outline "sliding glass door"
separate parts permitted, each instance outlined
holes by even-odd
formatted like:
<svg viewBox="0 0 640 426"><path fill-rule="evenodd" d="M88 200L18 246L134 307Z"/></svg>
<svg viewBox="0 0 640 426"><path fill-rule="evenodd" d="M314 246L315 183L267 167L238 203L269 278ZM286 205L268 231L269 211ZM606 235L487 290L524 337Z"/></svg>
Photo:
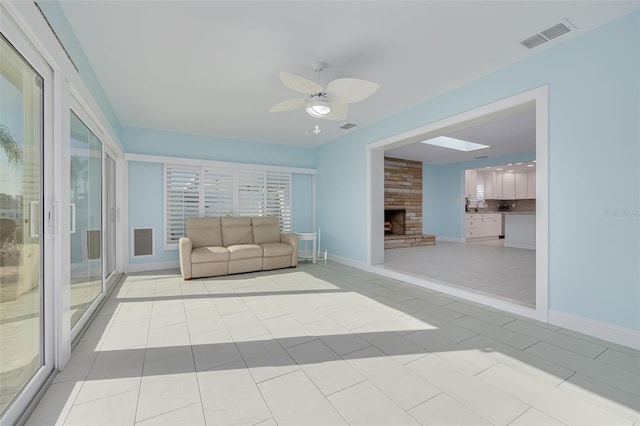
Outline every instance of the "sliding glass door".
<svg viewBox="0 0 640 426"><path fill-rule="evenodd" d="M110 279L116 270L116 238L117 234L116 229L117 216L116 197L116 163L113 157L109 153L105 153L105 218L104 223L105 233L105 254L104 258L105 268L105 272L104 276L107 283L111 285L116 281Z"/></svg>
<svg viewBox="0 0 640 426"><path fill-rule="evenodd" d="M103 273L102 252L102 143L77 115L72 110L70 128L70 204L70 228L71 326L73 328L78 321L102 292Z"/></svg>
<svg viewBox="0 0 640 426"><path fill-rule="evenodd" d="M0 413L4 413L44 364L43 307L44 303L43 278L43 192L42 188L43 152L43 79L4 37L0 35L0 385Z"/></svg>

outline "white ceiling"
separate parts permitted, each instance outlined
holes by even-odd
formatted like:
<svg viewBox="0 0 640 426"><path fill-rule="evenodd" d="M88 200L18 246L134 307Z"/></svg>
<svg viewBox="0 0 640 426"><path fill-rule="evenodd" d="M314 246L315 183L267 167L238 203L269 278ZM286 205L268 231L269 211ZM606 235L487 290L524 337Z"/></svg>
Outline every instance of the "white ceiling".
<svg viewBox="0 0 640 426"><path fill-rule="evenodd" d="M640 8L637 1L350 1L237 1L61 1L63 9L122 125L207 135L225 138L290 144L310 147L322 144L386 117L396 114L416 104L622 16ZM279 82L279 71L286 71L315 80L312 63L323 60L329 67L320 74L322 84L339 77L360 78L380 83L379 91L361 103L353 104L345 122L312 119L302 109L269 114L272 104L298 95ZM567 18L578 29L531 50L521 46L520 41ZM353 130L339 129L346 122L358 124ZM317 136L311 131L317 123L322 130Z"/></svg>
<svg viewBox="0 0 640 426"><path fill-rule="evenodd" d="M489 146L490 147L467 152L429 145L418 142L385 151L385 156L420 161L429 164L439 165L470 161L480 157L487 156L493 158L519 153L536 152L536 128L535 105L531 104L481 118L480 123L459 124L456 128L463 127L462 129L454 130L443 129L432 134L426 135L423 140L441 135Z"/></svg>

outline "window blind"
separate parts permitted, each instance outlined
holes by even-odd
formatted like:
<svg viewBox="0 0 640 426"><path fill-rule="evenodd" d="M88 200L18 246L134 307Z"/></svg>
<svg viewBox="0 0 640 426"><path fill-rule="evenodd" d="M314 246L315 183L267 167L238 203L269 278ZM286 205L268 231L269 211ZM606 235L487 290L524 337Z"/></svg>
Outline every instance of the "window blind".
<svg viewBox="0 0 640 426"><path fill-rule="evenodd" d="M165 194L165 223L164 242L167 249L176 248L179 238L185 235L185 219L189 217L262 216L275 216L279 218L280 227L283 232L290 232L292 221L292 173L273 171L218 168L164 164Z"/></svg>
<svg viewBox="0 0 640 426"><path fill-rule="evenodd" d="M196 217L200 216L200 169L196 167L174 166L167 166L165 169L165 216L166 218L165 239L167 243L177 243L179 238L185 234L185 219L188 217Z"/></svg>

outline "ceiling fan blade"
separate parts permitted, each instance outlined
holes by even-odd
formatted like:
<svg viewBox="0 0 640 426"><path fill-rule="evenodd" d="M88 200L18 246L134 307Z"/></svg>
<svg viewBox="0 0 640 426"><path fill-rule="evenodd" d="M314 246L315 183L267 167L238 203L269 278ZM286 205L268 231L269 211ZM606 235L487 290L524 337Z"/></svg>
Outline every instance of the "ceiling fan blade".
<svg viewBox="0 0 640 426"><path fill-rule="evenodd" d="M336 121L342 121L346 119L348 112L348 106L346 103L332 102L330 104L331 111L326 115L323 118Z"/></svg>
<svg viewBox="0 0 640 426"><path fill-rule="evenodd" d="M294 90L310 95L318 93L323 92L322 87L317 83L302 77L292 74L285 72L280 72L280 78L283 84L288 87Z"/></svg>
<svg viewBox="0 0 640 426"><path fill-rule="evenodd" d="M291 99L280 102L270 108L269 112L277 112L295 109L301 107L305 105L305 100L300 98L294 98L296 99Z"/></svg>
<svg viewBox="0 0 640 426"><path fill-rule="evenodd" d="M349 78L341 78L331 81L327 86L327 95L332 102L347 103L353 103L361 101L370 96L378 90L379 86L378 84L369 81Z"/></svg>

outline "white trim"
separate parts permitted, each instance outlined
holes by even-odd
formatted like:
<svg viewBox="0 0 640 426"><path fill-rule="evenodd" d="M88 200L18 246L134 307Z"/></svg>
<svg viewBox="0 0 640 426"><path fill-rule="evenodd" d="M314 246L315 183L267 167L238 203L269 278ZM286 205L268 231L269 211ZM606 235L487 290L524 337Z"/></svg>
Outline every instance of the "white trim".
<svg viewBox="0 0 640 426"><path fill-rule="evenodd" d="M145 272L150 271L154 271L179 268L179 261L169 261L153 263L139 263L141 264L133 263L129 263L127 266L127 273Z"/></svg>
<svg viewBox="0 0 640 426"><path fill-rule="evenodd" d="M369 192L367 203L367 250L367 263L371 266L375 259L377 244L383 244L383 239L379 237L377 230L384 228L379 216L372 213L380 207L377 198L371 194L378 178L372 174L378 170L375 166L376 154L387 149L417 142L424 139L427 134L492 114L533 103L536 107L536 239L536 307L532 314L530 308L523 312L523 307L515 303L508 303L503 300L460 290L452 286L443 286L439 291L474 301L482 299L482 303L492 307L530 317L546 322L548 318L548 246L549 242L548 225L548 116L549 94L548 84L479 107L420 127L385 138L367 145L367 188ZM425 279L424 283L432 283Z"/></svg>
<svg viewBox="0 0 640 426"><path fill-rule="evenodd" d="M629 347L640 351L640 330L636 330L622 327L558 311L553 310L549 310L549 323L561 327L610 342Z"/></svg>
<svg viewBox="0 0 640 426"><path fill-rule="evenodd" d="M257 164L234 162L227 162L207 160L194 159L179 157L159 156L143 154L131 154L127 153L124 158L128 161L132 161L169 164L191 166L198 166L218 168L227 168L256 171L263 171L284 172L298 174L307 174L316 175L316 169L265 165Z"/></svg>
<svg viewBox="0 0 640 426"><path fill-rule="evenodd" d="M336 255L328 254L328 260L343 264L349 266L357 268L362 270L369 271L371 270L371 267L366 263L358 261L348 258Z"/></svg>

